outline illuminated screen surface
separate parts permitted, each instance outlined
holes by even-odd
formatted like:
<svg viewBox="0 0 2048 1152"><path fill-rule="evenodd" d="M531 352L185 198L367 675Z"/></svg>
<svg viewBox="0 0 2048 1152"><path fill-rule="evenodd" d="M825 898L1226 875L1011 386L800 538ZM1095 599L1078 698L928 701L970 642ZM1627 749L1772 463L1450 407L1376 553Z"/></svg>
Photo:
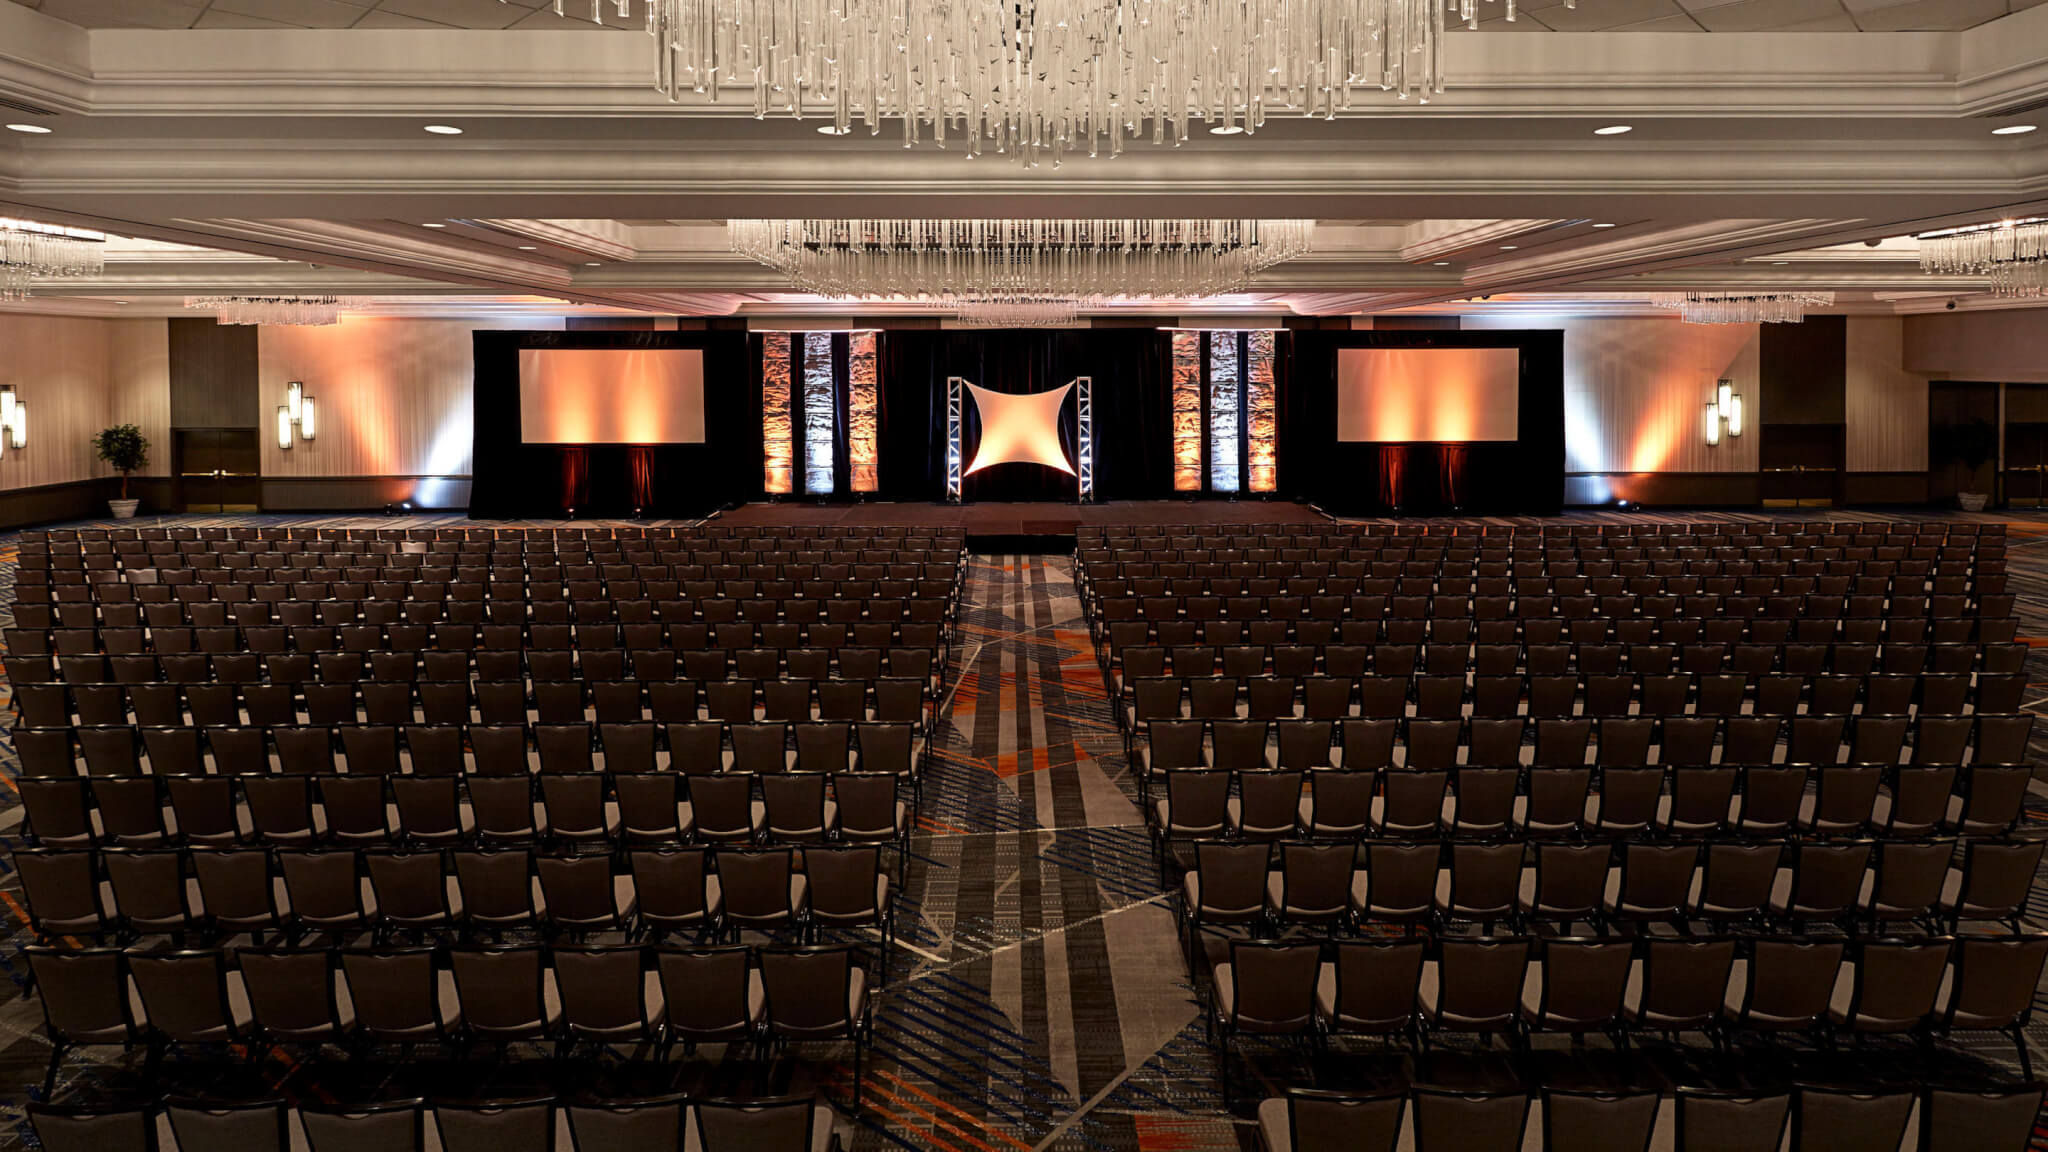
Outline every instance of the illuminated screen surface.
<svg viewBox="0 0 2048 1152"><path fill-rule="evenodd" d="M1360 442L1428 442L1513 441L1519 438L1519 350L1514 348L1339 349L1338 356L1338 440Z"/></svg>
<svg viewBox="0 0 2048 1152"><path fill-rule="evenodd" d="M546 444L613 444L703 443L704 439L703 352L695 349L521 349L520 354L520 409L522 442Z"/></svg>

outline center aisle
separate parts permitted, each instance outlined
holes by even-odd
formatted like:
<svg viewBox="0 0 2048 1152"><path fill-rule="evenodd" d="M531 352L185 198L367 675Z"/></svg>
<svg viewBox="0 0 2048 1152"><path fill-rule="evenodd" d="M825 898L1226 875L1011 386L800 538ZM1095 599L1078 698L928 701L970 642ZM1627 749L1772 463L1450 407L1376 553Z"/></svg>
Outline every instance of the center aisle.
<svg viewBox="0 0 2048 1152"><path fill-rule="evenodd" d="M1219 1110L1214 1064L1203 1045L1201 1017L1179 953L1173 916L1125 770L1122 745L1071 581L1071 561L1060 557L982 556L972 559L954 649L950 696L943 702L909 882L899 912L898 974L885 991L867 1091L869 1119L912 1148L972 1152L1050 1149L1239 1149L1255 1139ZM863 1149L898 1146L880 1133L864 1129L855 1143Z"/></svg>

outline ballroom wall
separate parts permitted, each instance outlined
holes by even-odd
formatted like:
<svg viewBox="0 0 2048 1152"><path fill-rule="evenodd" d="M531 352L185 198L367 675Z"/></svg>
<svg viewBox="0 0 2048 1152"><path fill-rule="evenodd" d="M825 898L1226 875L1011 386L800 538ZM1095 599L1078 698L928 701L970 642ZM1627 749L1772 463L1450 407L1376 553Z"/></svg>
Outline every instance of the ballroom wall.
<svg viewBox="0 0 2048 1152"><path fill-rule="evenodd" d="M1812 356L1763 356L1756 326L1692 326L1661 317L1426 317L1442 329L1556 328L1564 333L1566 501L1598 505L1622 497L1653 505L1755 505L1766 392L1783 398L1814 386ZM322 428L315 442L278 450L266 417L262 428L264 507L275 510L372 509L406 499L431 508L468 505L473 401L472 333L480 329L563 329L561 319L508 322L358 318L327 328L264 327L256 333L253 366L241 366L267 418L288 380L302 379L321 404ZM0 458L0 527L97 514L115 482L92 457L88 438L110 422L136 422L152 442L152 461L136 488L149 508L170 502L173 358L178 348L164 319L108 319L0 313L0 382L12 383L31 404L30 448ZM1773 347L1827 351L1826 388L1840 387L1841 499L1848 503L1914 503L1927 500L1928 383L1945 380L2048 384L2048 308L1837 318L1804 334L1777 331ZM1713 381L1726 375L1751 399L1752 434L1708 448L1699 432L1701 408ZM1403 327L1398 318L1354 318L1353 328Z"/></svg>
<svg viewBox="0 0 2048 1152"><path fill-rule="evenodd" d="M1757 436L1747 435L1708 447L1701 432L1703 409L1719 378L1730 378L1747 399L1752 420L1756 420L1759 374L1759 333L1756 325L1710 326L1685 324L1675 319L1610 317L1463 317L1462 329L1551 328L1564 331L1564 383L1567 504L1601 504L1623 498L1646 503L1721 503L1729 481L1758 468Z"/></svg>
<svg viewBox="0 0 2048 1152"><path fill-rule="evenodd" d="M1905 317L1903 323L1905 367L1933 379L2013 383L2048 383L2048 307L1983 311L1948 311Z"/></svg>
<svg viewBox="0 0 2048 1152"><path fill-rule="evenodd" d="M1909 503L1927 500L1929 377L1906 366L1904 355L1906 319L1899 317L1851 317L1847 318L1845 407L1846 467L1860 500Z"/></svg>
<svg viewBox="0 0 2048 1152"><path fill-rule="evenodd" d="M319 327L265 326L259 330L257 362L264 420L261 440L266 509L373 507L405 500L430 508L460 508L468 505L472 446L473 332L506 328L560 330L562 322L516 323L347 317L339 325ZM316 399L319 423L315 440L280 449L271 423L288 381L299 380Z"/></svg>
<svg viewBox="0 0 2048 1152"><path fill-rule="evenodd" d="M114 423L137 423L151 442L151 464L141 476L168 474L167 339L163 320L115 320L0 313L0 384L11 384L29 408L29 438L25 450L8 450L0 460L0 526L104 513L103 501L117 494L117 478L94 457L90 439L103 428Z"/></svg>

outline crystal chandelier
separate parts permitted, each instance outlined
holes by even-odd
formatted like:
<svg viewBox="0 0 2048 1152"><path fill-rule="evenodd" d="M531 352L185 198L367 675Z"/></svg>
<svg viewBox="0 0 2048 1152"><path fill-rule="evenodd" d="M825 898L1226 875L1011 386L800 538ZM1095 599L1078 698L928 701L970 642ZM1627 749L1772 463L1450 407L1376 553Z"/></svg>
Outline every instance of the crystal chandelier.
<svg viewBox="0 0 2048 1152"><path fill-rule="evenodd" d="M0 217L0 301L18 301L27 297L31 279L97 276L104 271L105 233L44 224L27 220Z"/></svg>
<svg viewBox="0 0 2048 1152"><path fill-rule="evenodd" d="M1516 0L1446 0L1245 0L1239 3L1170 2L1166 0L1036 0L1021 4L984 0L640 0L640 9L656 48L655 86L675 101L687 90L716 100L723 85L751 88L754 114L829 115L834 134L847 133L856 119L877 134L883 119L901 119L904 146L962 135L968 156L990 148L1033 164L1044 151L1057 163L1068 151L1118 155L1132 138L1181 144L1198 121L1223 134L1254 131L1272 110L1334 119L1360 89L1388 91L1424 102L1444 89L1443 47L1452 20L1476 29L1482 10L1516 18ZM632 18L632 0L591 0L590 19Z"/></svg>
<svg viewBox="0 0 2048 1152"><path fill-rule="evenodd" d="M274 296L268 297L220 296L216 297L187 297L184 303L185 308L215 311L218 323L226 325L269 325L324 326L338 324L343 310L360 307L360 302L354 299L332 296Z"/></svg>
<svg viewBox="0 0 2048 1152"><path fill-rule="evenodd" d="M990 326L1051 325L1070 322L1082 307L1114 299L1203 297L1242 290L1258 272L1309 251L1313 221L1230 219L1037 220L1033 219L939 220L729 220L729 235L734 251L781 271L799 290L831 298L927 302L958 309L964 322Z"/></svg>
<svg viewBox="0 0 2048 1152"><path fill-rule="evenodd" d="M1927 233L1918 237L1922 271L1929 273L1984 275L1990 278L1990 291L1997 295L2015 297L2037 297L2048 295L2048 218L2029 218Z"/></svg>
<svg viewBox="0 0 2048 1152"><path fill-rule="evenodd" d="M1800 323L1805 319L1807 309L1831 306L1836 299L1833 291L1815 291L1772 293L1752 293L1687 291L1683 293L1657 293L1650 298L1654 307L1676 310L1684 322L1700 324Z"/></svg>

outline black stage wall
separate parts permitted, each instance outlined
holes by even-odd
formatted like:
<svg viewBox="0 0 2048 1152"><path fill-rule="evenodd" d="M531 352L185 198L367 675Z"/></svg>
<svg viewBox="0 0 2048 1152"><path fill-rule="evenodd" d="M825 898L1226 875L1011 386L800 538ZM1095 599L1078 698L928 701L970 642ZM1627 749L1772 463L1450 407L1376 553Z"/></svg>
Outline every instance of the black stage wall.
<svg viewBox="0 0 2048 1152"><path fill-rule="evenodd" d="M1097 499L1135 500L1172 498L1171 393L1168 335L1159 329L885 331L879 345L880 426L878 431L879 499L902 501L935 501L945 496L946 384L949 376L960 376L983 389L1024 395L1057 389L1082 374L1092 377ZM1077 490L1074 476L1039 465L1008 464L963 477L962 498L987 501L1073 501ZM963 404L963 468L970 463L981 432L972 399ZM1070 460L1074 459L1074 402L1070 398L1063 415L1062 436Z"/></svg>
<svg viewBox="0 0 2048 1152"><path fill-rule="evenodd" d="M490 331L474 332L474 421L473 478L469 514L473 518L556 517L573 507L579 517L628 516L636 507L653 518L700 516L725 504L757 498L763 483L759 390L749 366L745 331ZM698 444L564 446L521 443L518 352L524 348L597 349L704 349L705 443Z"/></svg>
<svg viewBox="0 0 2048 1152"><path fill-rule="evenodd" d="M746 333L738 331L500 331L475 332L475 445L471 516L478 518L553 517L573 506L579 515L685 517L760 498L763 482L760 383ZM1385 331L1293 331L1280 341L1276 356L1278 495L1345 513L1403 513L1553 514L1561 509L1564 465L1561 332L1554 331ZM891 330L878 345L878 500L923 502L944 498L946 380L955 374L991 391L1019 394L1055 389L1084 374L1093 380L1097 499L1152 500L1182 498L1172 490L1170 335L1159 329L1072 329L1068 330ZM539 348L704 348L705 444L555 446L520 442L518 351ZM1336 439L1335 352L1344 347L1513 347L1520 350L1520 441L1463 445L1339 443ZM1009 464L963 478L963 498L981 501L1072 501L1076 478L1043 466ZM964 406L962 439L969 464L980 433L972 401ZM1062 438L1073 458L1074 405L1068 401Z"/></svg>
<svg viewBox="0 0 2048 1152"><path fill-rule="evenodd" d="M1279 488L1285 495L1315 503L1337 514L1441 514L1446 513L1555 515L1562 507L1565 461L1563 406L1563 332L1554 330L1442 331L1362 331L1314 330L1292 332L1292 355L1279 377L1279 410L1276 429ZM1336 352L1345 348L1433 348L1512 347L1520 350L1519 440L1512 442L1382 444L1337 440Z"/></svg>

